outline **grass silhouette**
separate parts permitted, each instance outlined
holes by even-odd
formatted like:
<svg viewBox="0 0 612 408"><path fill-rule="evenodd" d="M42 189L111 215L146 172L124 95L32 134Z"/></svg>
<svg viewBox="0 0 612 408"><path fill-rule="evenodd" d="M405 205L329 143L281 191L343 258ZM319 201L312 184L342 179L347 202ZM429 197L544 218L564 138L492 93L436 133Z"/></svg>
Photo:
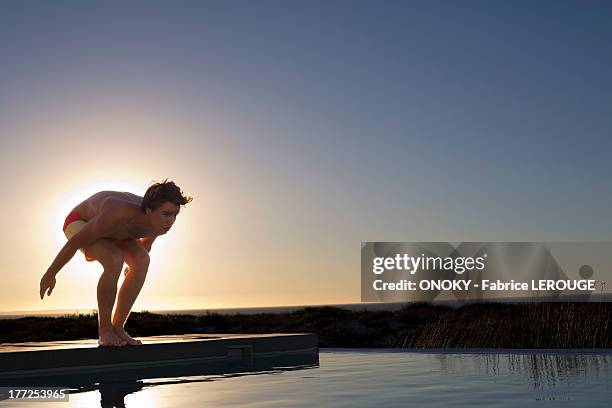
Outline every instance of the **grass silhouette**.
<svg viewBox="0 0 612 408"><path fill-rule="evenodd" d="M518 304L486 303L468 304L457 308L415 302L395 311L350 310L336 307L308 307L291 312L250 314L227 314L209 313L202 315L175 315L134 312L130 316L125 329L134 336L143 336L197 333L279 333L311 332L319 334L319 347L408 348L543 348L549 349L568 348L612 348L612 327L610 323L612 303L522 303ZM97 315L93 313L55 317L30 317L0 320L0 343L67 340L97 338Z"/></svg>

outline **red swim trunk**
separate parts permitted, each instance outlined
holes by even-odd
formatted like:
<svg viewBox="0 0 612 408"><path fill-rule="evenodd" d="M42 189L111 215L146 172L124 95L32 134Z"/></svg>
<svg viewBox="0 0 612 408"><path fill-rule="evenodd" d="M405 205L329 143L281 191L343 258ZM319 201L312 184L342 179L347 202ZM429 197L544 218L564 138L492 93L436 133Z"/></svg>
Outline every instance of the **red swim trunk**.
<svg viewBox="0 0 612 408"><path fill-rule="evenodd" d="M69 224L75 221L82 220L84 221L78 214L75 207L75 209L74 209L70 212L65 220L63 227L63 228L64 233Z"/></svg>
<svg viewBox="0 0 612 408"><path fill-rule="evenodd" d="M76 221L83 221L82 225L87 222L81 218L74 208L68 215L65 220L63 227L63 231L68 239L78 232L83 227L81 224L80 228L75 230L74 228L70 231L66 231L70 224ZM84 248L80 248L80 251L84 254L87 261L92 262L96 259L87 256L86 252Z"/></svg>

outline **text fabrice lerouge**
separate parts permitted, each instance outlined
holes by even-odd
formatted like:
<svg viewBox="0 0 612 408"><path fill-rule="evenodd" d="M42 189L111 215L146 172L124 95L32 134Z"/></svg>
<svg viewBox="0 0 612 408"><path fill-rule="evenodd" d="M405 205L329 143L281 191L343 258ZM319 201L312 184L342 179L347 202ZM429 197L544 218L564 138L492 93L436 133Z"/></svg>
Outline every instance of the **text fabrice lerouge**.
<svg viewBox="0 0 612 408"><path fill-rule="evenodd" d="M425 291L454 290L467 290L474 288L487 291L591 291L595 289L596 281L587 279L575 280L553 280L549 279L533 280L526 282L491 280L484 279L478 282L470 280L431 280L423 279L416 282L404 279L396 282L386 282L378 278L372 284L375 291L410 291L421 290ZM428 257L422 254L416 258L407 254L398 254L393 257L377 257L373 259L372 270L374 274L379 275L388 270L403 270L413 275L418 271L438 270L453 271L459 275L473 270L482 272L485 268L485 261L487 254L477 257Z"/></svg>
<svg viewBox="0 0 612 408"><path fill-rule="evenodd" d="M385 282L376 279L373 283L373 288L378 291L407 291L422 290L427 291L432 290L436 291L443 290L468 290L472 287L488 291L568 291L591 291L595 289L596 280L549 280L543 279L541 280L533 280L529 283L525 282L516 282L512 280L506 282L498 280L494 281L487 280L483 280L478 283L472 283L472 280L423 280L416 282L406 280L402 280L398 282Z"/></svg>

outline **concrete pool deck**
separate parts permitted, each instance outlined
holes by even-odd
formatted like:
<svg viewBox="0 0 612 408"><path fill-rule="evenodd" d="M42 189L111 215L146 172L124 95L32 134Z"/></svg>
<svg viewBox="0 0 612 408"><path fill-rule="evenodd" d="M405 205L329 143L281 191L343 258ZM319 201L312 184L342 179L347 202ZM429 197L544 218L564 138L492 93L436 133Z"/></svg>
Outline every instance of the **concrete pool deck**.
<svg viewBox="0 0 612 408"><path fill-rule="evenodd" d="M30 343L0 343L0 380L59 375L68 375L138 369L159 368L179 365L220 361L245 361L263 357L277 357L297 354L318 356L318 339L316 334L306 333L288 334L276 333L272 334L192 334L165 336L139 337L144 345L116 347L99 347L96 339Z"/></svg>

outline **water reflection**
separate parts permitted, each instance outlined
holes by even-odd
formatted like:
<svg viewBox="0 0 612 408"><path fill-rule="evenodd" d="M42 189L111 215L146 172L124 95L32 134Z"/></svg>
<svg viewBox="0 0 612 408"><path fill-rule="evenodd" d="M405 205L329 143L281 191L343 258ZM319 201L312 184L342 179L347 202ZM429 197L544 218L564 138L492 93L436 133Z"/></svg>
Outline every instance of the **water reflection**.
<svg viewBox="0 0 612 408"><path fill-rule="evenodd" d="M560 352L547 352L543 353L540 351L536 353L521 352L506 354L498 353L480 354L437 354L436 357L440 362L442 370L447 373L463 373L472 371L490 376L514 375L528 379L530 385L534 390L570 384L571 380L580 377L609 377L612 373L612 354L567 354Z"/></svg>
<svg viewBox="0 0 612 408"><path fill-rule="evenodd" d="M70 388L70 394L77 394L99 390L101 396L100 403L101 408L113 407L120 408L125 407L125 396L143 390L143 388L169 384L194 383L209 382L234 377L271 374L319 367L318 353L305 353L278 356L259 356L248 359L210 361L151 368L124 369L111 371L103 373L93 373L77 375L57 375L33 378L4 380L0 381L0 386L23 387L33 387L38 386Z"/></svg>
<svg viewBox="0 0 612 408"><path fill-rule="evenodd" d="M307 408L314 406L337 407L408 406L487 406L503 408L538 406L539 401L562 401L576 407L609 407L609 385L612 378L612 353L606 351L588 352L570 350L561 352L536 350L460 352L453 350L420 351L333 349L322 349L320 357L311 355L269 359L237 360L230 364L213 362L127 372L109 373L92 377L76 376L61 378L53 377L37 384L65 386L72 388L71 407L136 407L247 406L254 408L273 406L292 406Z"/></svg>

